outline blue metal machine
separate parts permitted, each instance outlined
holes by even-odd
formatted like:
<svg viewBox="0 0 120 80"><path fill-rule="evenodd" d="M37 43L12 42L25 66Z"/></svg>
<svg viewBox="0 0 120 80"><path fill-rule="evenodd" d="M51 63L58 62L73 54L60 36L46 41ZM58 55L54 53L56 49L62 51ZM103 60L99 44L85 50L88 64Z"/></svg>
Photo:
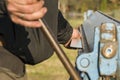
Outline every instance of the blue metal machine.
<svg viewBox="0 0 120 80"><path fill-rule="evenodd" d="M81 40L82 44L81 50L80 48L78 52L79 54L76 60L76 65L77 69L80 74L80 75L83 79L84 80L120 80L120 22L98 11L97 11L91 15L90 16L81 26L79 30L82 35L83 36Z"/></svg>

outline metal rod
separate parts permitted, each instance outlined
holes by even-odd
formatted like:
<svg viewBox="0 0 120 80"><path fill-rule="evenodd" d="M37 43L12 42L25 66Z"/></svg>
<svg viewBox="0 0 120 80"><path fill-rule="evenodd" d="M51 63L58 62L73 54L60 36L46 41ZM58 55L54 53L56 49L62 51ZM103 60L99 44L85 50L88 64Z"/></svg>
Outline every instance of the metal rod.
<svg viewBox="0 0 120 80"><path fill-rule="evenodd" d="M69 60L60 46L57 41L54 35L51 30L48 26L44 19L39 19L39 20L42 25L41 29L44 34L48 40L51 45L54 49L58 57L66 69L67 71L74 80L82 80L73 66Z"/></svg>

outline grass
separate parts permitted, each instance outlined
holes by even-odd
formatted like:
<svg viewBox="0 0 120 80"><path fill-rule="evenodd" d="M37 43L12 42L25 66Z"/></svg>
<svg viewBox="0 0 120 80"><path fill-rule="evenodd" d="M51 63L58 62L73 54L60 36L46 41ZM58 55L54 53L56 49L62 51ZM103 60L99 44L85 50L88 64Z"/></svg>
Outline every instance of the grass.
<svg viewBox="0 0 120 80"><path fill-rule="evenodd" d="M27 74L28 80L69 80L69 75L64 67L54 52L54 55L52 57L45 61L34 66L28 65L26 65L27 69ZM61 44L62 49L63 49L67 56L70 60L73 65L75 65L75 61L77 56L77 50L73 50L64 48ZM72 26L77 27L80 25L81 21L82 20L76 19L69 19L68 21L70 22Z"/></svg>
<svg viewBox="0 0 120 80"><path fill-rule="evenodd" d="M75 29L75 27L79 27L83 21L82 19L78 18L71 18L73 19L68 19L68 21Z"/></svg>

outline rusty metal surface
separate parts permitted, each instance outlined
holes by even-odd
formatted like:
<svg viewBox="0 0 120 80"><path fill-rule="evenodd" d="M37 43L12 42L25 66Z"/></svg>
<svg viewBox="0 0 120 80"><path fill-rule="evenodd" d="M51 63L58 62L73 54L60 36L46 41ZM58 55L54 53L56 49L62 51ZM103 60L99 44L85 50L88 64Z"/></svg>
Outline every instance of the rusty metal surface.
<svg viewBox="0 0 120 80"><path fill-rule="evenodd" d="M83 80L120 80L120 22L98 11L97 11L91 15L83 24L83 27L85 34L88 45L90 49L90 51L88 52L80 51L76 61L76 64L78 69L81 73L81 78L82 76Z"/></svg>
<svg viewBox="0 0 120 80"><path fill-rule="evenodd" d="M91 15L87 20L83 22L84 29L88 44L90 48L90 52L91 51L93 50L94 42L94 35L95 27L97 27L101 26L102 23L111 22L115 23L116 26L119 26L120 24L119 25L120 21L115 20L115 19L108 16L99 11L97 11Z"/></svg>

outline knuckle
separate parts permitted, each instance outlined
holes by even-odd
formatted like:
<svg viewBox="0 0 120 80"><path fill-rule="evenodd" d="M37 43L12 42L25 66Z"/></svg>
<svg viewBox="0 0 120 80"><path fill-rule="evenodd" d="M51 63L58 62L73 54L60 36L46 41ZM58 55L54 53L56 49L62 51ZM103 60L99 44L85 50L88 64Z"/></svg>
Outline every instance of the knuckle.
<svg viewBox="0 0 120 80"><path fill-rule="evenodd" d="M43 17L45 15L43 13L39 12L35 12L35 13L28 15L25 16L26 19L31 21L34 20L38 20L38 19Z"/></svg>
<svg viewBox="0 0 120 80"><path fill-rule="evenodd" d="M17 18L14 16L12 15L10 16L12 21L16 23L17 23Z"/></svg>
<svg viewBox="0 0 120 80"><path fill-rule="evenodd" d="M37 16L40 18L41 18L45 15L42 13L41 13Z"/></svg>
<svg viewBox="0 0 120 80"><path fill-rule="evenodd" d="M37 0L26 0L27 2L27 4L31 4L37 2Z"/></svg>
<svg viewBox="0 0 120 80"><path fill-rule="evenodd" d="M44 1L42 0L39 2L39 5L42 7L44 5Z"/></svg>
<svg viewBox="0 0 120 80"><path fill-rule="evenodd" d="M32 13L33 12L33 8L29 6L26 6L22 8L23 10L23 12Z"/></svg>
<svg viewBox="0 0 120 80"><path fill-rule="evenodd" d="M30 13L32 14L33 13L36 11L37 11L37 7L32 6L28 5L28 6L23 7L23 12Z"/></svg>
<svg viewBox="0 0 120 80"><path fill-rule="evenodd" d="M7 10L10 11L14 10L13 9L13 8L9 3L7 6Z"/></svg>

